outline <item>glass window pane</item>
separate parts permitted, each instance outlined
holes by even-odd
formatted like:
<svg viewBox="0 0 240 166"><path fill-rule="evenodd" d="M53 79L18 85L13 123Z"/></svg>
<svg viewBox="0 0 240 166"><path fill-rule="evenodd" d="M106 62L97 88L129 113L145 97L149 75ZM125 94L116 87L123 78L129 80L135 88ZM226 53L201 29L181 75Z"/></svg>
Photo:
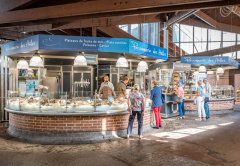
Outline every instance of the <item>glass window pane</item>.
<svg viewBox="0 0 240 166"><path fill-rule="evenodd" d="M237 38L240 43L240 34L239 35L238 33Z"/></svg>
<svg viewBox="0 0 240 166"><path fill-rule="evenodd" d="M179 24L174 24L173 27L173 42L179 42Z"/></svg>
<svg viewBox="0 0 240 166"><path fill-rule="evenodd" d="M195 47L194 53L197 53L207 51L207 42L203 42L199 43L195 43L194 49Z"/></svg>
<svg viewBox="0 0 240 166"><path fill-rule="evenodd" d="M236 41L236 34L235 33L223 32L223 41Z"/></svg>
<svg viewBox="0 0 240 166"><path fill-rule="evenodd" d="M221 47L221 42L209 42L208 50L209 49L210 50L217 49Z"/></svg>
<svg viewBox="0 0 240 166"><path fill-rule="evenodd" d="M148 43L148 24L146 23L142 24L141 25L141 36L142 42Z"/></svg>
<svg viewBox="0 0 240 166"><path fill-rule="evenodd" d="M209 36L209 41L221 41L221 31L209 29L209 35L208 38Z"/></svg>
<svg viewBox="0 0 240 166"><path fill-rule="evenodd" d="M236 52L233 52L229 53L223 54L223 56L228 56L234 59L236 59Z"/></svg>
<svg viewBox="0 0 240 166"><path fill-rule="evenodd" d="M207 29L205 28L194 27L194 41L196 42L207 41Z"/></svg>
<svg viewBox="0 0 240 166"><path fill-rule="evenodd" d="M231 46L236 45L236 42L223 42L223 47L227 47Z"/></svg>
<svg viewBox="0 0 240 166"><path fill-rule="evenodd" d="M139 39L139 24L131 24L131 35Z"/></svg>
<svg viewBox="0 0 240 166"><path fill-rule="evenodd" d="M237 54L237 59L240 59L240 51L238 51Z"/></svg>
<svg viewBox="0 0 240 166"><path fill-rule="evenodd" d="M130 25L126 24L128 25L119 25L119 28L125 31L126 32L128 32L128 26Z"/></svg>
<svg viewBox="0 0 240 166"><path fill-rule="evenodd" d="M181 43L181 49L182 49L188 54L193 54L193 43Z"/></svg>
<svg viewBox="0 0 240 166"><path fill-rule="evenodd" d="M182 42L192 42L193 40L193 26L181 25L180 27L181 33L180 31L181 35L180 33L181 41Z"/></svg>
<svg viewBox="0 0 240 166"><path fill-rule="evenodd" d="M150 36L150 44L155 45L156 45L157 32L156 27L156 23L151 23L151 27Z"/></svg>

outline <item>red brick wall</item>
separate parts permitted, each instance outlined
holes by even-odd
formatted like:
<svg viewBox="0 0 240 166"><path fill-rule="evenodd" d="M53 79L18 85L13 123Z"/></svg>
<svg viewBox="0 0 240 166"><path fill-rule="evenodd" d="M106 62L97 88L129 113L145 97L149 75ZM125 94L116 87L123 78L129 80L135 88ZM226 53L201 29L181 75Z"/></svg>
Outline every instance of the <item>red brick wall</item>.
<svg viewBox="0 0 240 166"><path fill-rule="evenodd" d="M24 115L9 113L9 124L12 126L22 129L34 131L43 131L66 132L70 132L93 131L102 131L111 130L109 131L116 130L127 129L129 115L113 115L102 117L104 116L90 116L86 117L76 116L40 116L28 115ZM145 115L143 119L143 125L151 124L154 120L154 115L153 111L145 111ZM137 127L137 118L135 118L134 126L132 127Z"/></svg>
<svg viewBox="0 0 240 166"><path fill-rule="evenodd" d="M217 85L226 85L230 85L229 78L230 78L229 75L229 70L225 70L224 74L223 75L219 75L219 81ZM213 75L208 75L208 79L210 84L213 86L215 86L216 84L216 75L215 74Z"/></svg>
<svg viewBox="0 0 240 166"><path fill-rule="evenodd" d="M226 101L210 101L209 103L209 107L210 111L214 110L218 111L216 110L229 110L233 109L234 105L234 100L230 100ZM185 101L184 103L184 107L186 111L195 111L197 110L197 106L195 105L194 104L192 101Z"/></svg>

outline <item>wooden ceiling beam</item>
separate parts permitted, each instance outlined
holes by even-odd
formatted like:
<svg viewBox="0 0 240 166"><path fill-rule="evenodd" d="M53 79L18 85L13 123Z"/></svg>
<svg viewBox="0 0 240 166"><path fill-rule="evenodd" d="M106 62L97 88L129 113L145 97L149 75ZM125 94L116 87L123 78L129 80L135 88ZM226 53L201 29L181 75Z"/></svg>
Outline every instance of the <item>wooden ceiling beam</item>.
<svg viewBox="0 0 240 166"><path fill-rule="evenodd" d="M40 0L1 0L0 3L0 13L9 11L21 9L21 8L26 7Z"/></svg>
<svg viewBox="0 0 240 166"><path fill-rule="evenodd" d="M78 21L73 22L59 26L55 27L51 24L36 25L28 26L20 26L12 28L8 28L10 29L14 29L16 28L25 32L43 31L45 30L72 29L77 28L98 27L102 27L115 25L132 24L149 23L160 22L160 19L158 15L154 14L151 14L147 15L147 19L146 20L145 15L141 15L122 17L115 17L103 18L89 19L85 19Z"/></svg>
<svg viewBox="0 0 240 166"><path fill-rule="evenodd" d="M172 26L172 25L181 21L185 19L186 18L187 18L197 12L199 10L193 10L191 11L184 11L179 13L175 16L171 18L167 21L166 22L165 26L168 27Z"/></svg>
<svg viewBox="0 0 240 166"><path fill-rule="evenodd" d="M209 25L211 25L212 28L210 29L214 29L228 32L236 33L240 33L240 27L235 25L231 25L218 22L211 17L204 13L205 12L199 11L196 13L194 13L198 15L196 16L205 22ZM194 23L193 26L195 26Z"/></svg>
<svg viewBox="0 0 240 166"><path fill-rule="evenodd" d="M188 56L211 56L224 54L233 52L240 51L240 44L238 45L227 47L225 47L217 49L212 50L199 53L191 54Z"/></svg>
<svg viewBox="0 0 240 166"><path fill-rule="evenodd" d="M218 23L217 21L203 12L199 10L200 11L197 11L194 15L201 19L203 21L208 24L214 28L216 28Z"/></svg>
<svg viewBox="0 0 240 166"><path fill-rule="evenodd" d="M114 16L127 16L131 15L164 13L178 11L194 10L199 9L214 8L223 6L236 5L240 5L240 0L233 0L229 1L221 0L170 0L166 1L152 0L130 0L126 2L120 2L117 0L100 0L96 1L88 1L69 4L52 6L30 9L0 13L0 25L5 27L12 26L23 25L27 23L36 24L42 23L65 22L70 22L81 19L94 18L98 18Z"/></svg>

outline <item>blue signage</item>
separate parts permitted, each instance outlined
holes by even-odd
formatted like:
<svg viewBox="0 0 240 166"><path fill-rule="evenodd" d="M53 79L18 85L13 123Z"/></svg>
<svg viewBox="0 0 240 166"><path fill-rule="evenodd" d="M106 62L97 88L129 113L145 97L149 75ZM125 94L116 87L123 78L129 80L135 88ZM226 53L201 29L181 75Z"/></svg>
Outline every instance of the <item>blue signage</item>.
<svg viewBox="0 0 240 166"><path fill-rule="evenodd" d="M27 52L31 51L38 50L39 46L39 35L35 35L37 36L34 36L26 38L11 42L3 44L2 43L1 50L1 55L3 56L15 54Z"/></svg>
<svg viewBox="0 0 240 166"><path fill-rule="evenodd" d="M167 60L168 54L167 49L166 49L141 42L130 39L120 38L94 37L70 36L46 35L37 35L31 37L15 41L9 43L3 44L2 51L2 56L5 56L20 53L36 50L60 50L69 51L104 52L127 53L137 54L145 56L158 59ZM26 43L29 43L34 43L34 47L31 47L28 45ZM21 43L25 43L26 47L21 48Z"/></svg>
<svg viewBox="0 0 240 166"><path fill-rule="evenodd" d="M186 63L194 65L230 65L235 67L238 68L238 61L235 60L227 56L217 57L219 56L184 56L182 57L181 58L181 63Z"/></svg>

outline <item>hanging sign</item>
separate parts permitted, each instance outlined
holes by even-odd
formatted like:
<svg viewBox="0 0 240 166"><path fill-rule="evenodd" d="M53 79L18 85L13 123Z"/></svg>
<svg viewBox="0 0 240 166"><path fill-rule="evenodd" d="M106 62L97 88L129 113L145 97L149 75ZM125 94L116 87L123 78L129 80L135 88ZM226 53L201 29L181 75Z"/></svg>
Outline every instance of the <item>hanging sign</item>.
<svg viewBox="0 0 240 166"><path fill-rule="evenodd" d="M37 35L31 37L3 44L1 48L2 52L2 56L4 56L21 53L27 52L35 50L57 50L70 51L103 52L126 53L130 53L140 55L158 59L167 60L168 54L167 49L155 46L135 40L123 38L118 38L96 37L70 36L55 35Z"/></svg>
<svg viewBox="0 0 240 166"><path fill-rule="evenodd" d="M186 63L194 65L230 65L234 67L238 68L238 61L235 60L227 56L220 56L222 57L216 56L211 57L209 56L185 56L181 57L181 63Z"/></svg>
<svg viewBox="0 0 240 166"><path fill-rule="evenodd" d="M191 71L191 64L179 63L173 63L173 70L176 71Z"/></svg>

